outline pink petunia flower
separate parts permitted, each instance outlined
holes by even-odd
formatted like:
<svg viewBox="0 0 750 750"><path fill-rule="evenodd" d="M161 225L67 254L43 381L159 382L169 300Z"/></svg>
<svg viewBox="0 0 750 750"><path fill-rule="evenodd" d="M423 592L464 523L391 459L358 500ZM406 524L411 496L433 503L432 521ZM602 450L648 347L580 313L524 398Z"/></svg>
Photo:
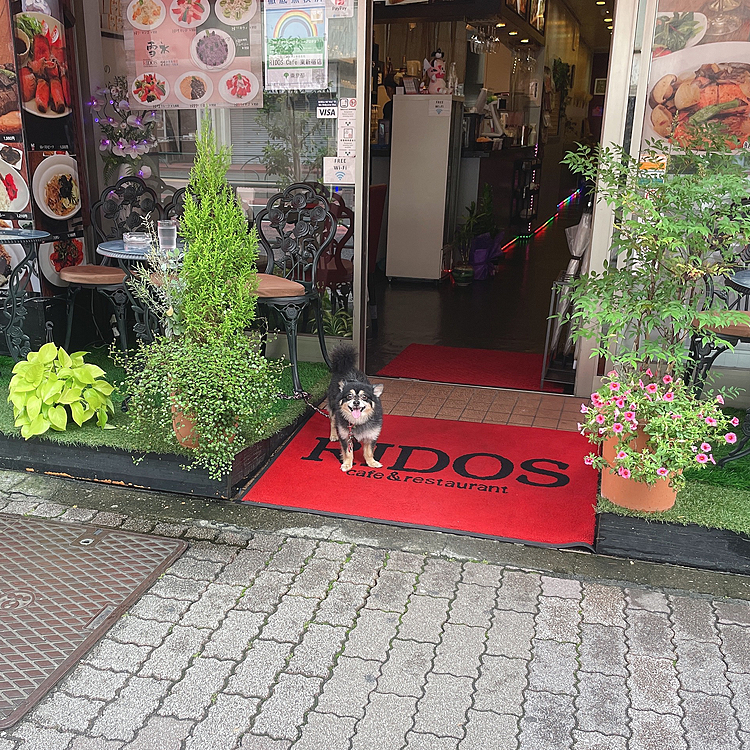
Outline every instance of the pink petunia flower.
<svg viewBox="0 0 750 750"><path fill-rule="evenodd" d="M600 404L602 403L602 399L600 395L595 392L591 394L591 401L596 405Z"/></svg>
<svg viewBox="0 0 750 750"><path fill-rule="evenodd" d="M624 429L624 427L621 423L617 422L615 423L614 423L612 428L615 433L618 434L622 433Z"/></svg>
<svg viewBox="0 0 750 750"><path fill-rule="evenodd" d="M620 388L620 384L616 382L611 382L609 385L610 391L614 392L619 390Z"/></svg>
<svg viewBox="0 0 750 750"><path fill-rule="evenodd" d="M626 403L625 399L621 397L621 398L616 399L615 403L617 407L621 409L626 407Z"/></svg>
<svg viewBox="0 0 750 750"><path fill-rule="evenodd" d="M647 385L646 388L647 393L652 394L656 393L658 389L658 386L654 383Z"/></svg>
<svg viewBox="0 0 750 750"><path fill-rule="evenodd" d="M736 443L737 439L736 433L730 432L726 434L725 434L724 438L726 442L732 444Z"/></svg>
<svg viewBox="0 0 750 750"><path fill-rule="evenodd" d="M674 392L670 391L666 393L665 393L663 397L663 400L668 402L672 402L674 399Z"/></svg>
<svg viewBox="0 0 750 750"><path fill-rule="evenodd" d="M668 385L669 384L673 382L673 378L669 375L665 375L662 379L663 383Z"/></svg>
<svg viewBox="0 0 750 750"><path fill-rule="evenodd" d="M618 474L624 478L626 479L630 478L631 474L631 471L625 467L620 467L618 470Z"/></svg>
<svg viewBox="0 0 750 750"><path fill-rule="evenodd" d="M657 475L662 476L662 477L667 476L669 472L668 471L665 467L661 467L656 470Z"/></svg>
<svg viewBox="0 0 750 750"><path fill-rule="evenodd" d="M646 373L649 377L653 377L653 373L651 369L649 367L646 371Z"/></svg>
<svg viewBox="0 0 750 750"><path fill-rule="evenodd" d="M598 433L600 436L605 434L606 430L603 428L599 428L598 431Z"/></svg>
<svg viewBox="0 0 750 750"><path fill-rule="evenodd" d="M730 422L732 426L736 426L735 427L739 425L739 420L737 417L733 417Z"/></svg>
<svg viewBox="0 0 750 750"><path fill-rule="evenodd" d="M581 404L581 406L580 413L584 414L588 413L589 409L588 408L585 404Z"/></svg>
<svg viewBox="0 0 750 750"><path fill-rule="evenodd" d="M593 457L590 455L588 455L584 457L584 463L589 466L593 465Z"/></svg>
<svg viewBox="0 0 750 750"><path fill-rule="evenodd" d="M643 379L639 379L638 383L641 389L643 389L645 386L642 380Z"/></svg>
<svg viewBox="0 0 750 750"><path fill-rule="evenodd" d="M627 453L623 451L619 451L616 455L616 459L617 459L621 460L626 458L627 457Z"/></svg>
<svg viewBox="0 0 750 750"><path fill-rule="evenodd" d="M717 421L715 418L711 417L706 417L705 420L706 424L707 424L712 427L717 425Z"/></svg>
<svg viewBox="0 0 750 750"><path fill-rule="evenodd" d="M706 442L703 442L700 447L701 451L702 451L707 453L711 451L711 445Z"/></svg>
<svg viewBox="0 0 750 750"><path fill-rule="evenodd" d="M713 455L709 455L709 460L710 460L712 464L716 465L716 461Z"/></svg>
<svg viewBox="0 0 750 750"><path fill-rule="evenodd" d="M595 417L595 420L597 424L604 424L605 420L605 416L601 414L597 414Z"/></svg>
<svg viewBox="0 0 750 750"><path fill-rule="evenodd" d="M696 456L696 461L699 463L704 464L708 462L708 456L707 456L703 453L698 453Z"/></svg>
<svg viewBox="0 0 750 750"><path fill-rule="evenodd" d="M720 393L716 396L716 400L719 404L724 405L725 402L723 397Z"/></svg>
<svg viewBox="0 0 750 750"><path fill-rule="evenodd" d="M625 411L623 414L623 418L628 421L631 421L635 419L635 415L634 411Z"/></svg>

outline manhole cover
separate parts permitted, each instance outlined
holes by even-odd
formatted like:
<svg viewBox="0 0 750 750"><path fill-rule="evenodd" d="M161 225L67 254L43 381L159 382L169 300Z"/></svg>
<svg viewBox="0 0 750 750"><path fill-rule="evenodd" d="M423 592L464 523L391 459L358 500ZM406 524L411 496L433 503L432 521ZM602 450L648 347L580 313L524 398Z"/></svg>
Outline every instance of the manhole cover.
<svg viewBox="0 0 750 750"><path fill-rule="evenodd" d="M114 623L188 546L184 541L91 526L0 515L0 730L12 726L71 668L80 660Z"/></svg>

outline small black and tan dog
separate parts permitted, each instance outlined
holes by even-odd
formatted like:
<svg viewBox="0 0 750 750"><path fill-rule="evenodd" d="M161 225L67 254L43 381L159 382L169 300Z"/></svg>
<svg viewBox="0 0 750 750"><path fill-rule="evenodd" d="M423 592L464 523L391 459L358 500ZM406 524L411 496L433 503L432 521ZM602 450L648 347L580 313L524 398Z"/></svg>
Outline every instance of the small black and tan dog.
<svg viewBox="0 0 750 750"><path fill-rule="evenodd" d="M341 345L331 353L332 375L328 391L328 405L331 423L330 441L340 441L342 458L341 470L347 472L352 468L353 460L352 438L361 443L366 464L373 468L379 468L383 465L374 459L373 451L383 425L383 413L380 398L383 391L383 384L372 385L366 375L355 367L356 355L354 347L350 345Z"/></svg>

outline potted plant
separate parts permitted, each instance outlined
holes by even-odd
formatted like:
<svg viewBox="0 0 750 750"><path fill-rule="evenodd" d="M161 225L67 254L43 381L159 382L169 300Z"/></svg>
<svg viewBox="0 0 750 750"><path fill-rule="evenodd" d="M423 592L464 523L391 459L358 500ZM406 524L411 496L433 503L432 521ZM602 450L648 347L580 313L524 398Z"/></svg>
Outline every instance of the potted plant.
<svg viewBox="0 0 750 750"><path fill-rule="evenodd" d="M728 425L714 405L701 401L691 381L692 364L689 340L695 334L707 342L717 339L716 328L744 322L744 315L728 308L726 299L718 295L707 310L706 281L730 272L740 248L750 241L750 206L742 204L747 195L747 176L724 135L706 127L694 131L689 144L679 149L657 150L653 143L639 161L622 149L581 146L562 160L575 172L598 184L597 197L614 208L615 222L610 258L603 271L584 274L572 287L570 320L574 339L595 339L592 356L605 358L614 364L613 373L582 409L589 416L581 429L596 444L611 442L603 457L587 459L595 466L650 487L665 478L674 488L680 488L682 468L711 461L711 453L702 446L714 444ZM607 493L611 484L604 473L602 487ZM637 501L610 498L615 502L631 505ZM631 481L631 493L644 488Z"/></svg>
<svg viewBox="0 0 750 750"><path fill-rule="evenodd" d="M601 495L617 505L640 511L659 511L668 509L674 504L677 492L684 482L682 470L715 463L713 452L716 446L736 442L738 436L731 430L740 423L736 417L729 418L719 409L724 399L720 394L713 401L699 401L691 387L667 374L659 377L650 367L641 372L609 372L599 389L591 395L591 404L581 406L582 417L581 430L593 444L602 446L602 453L590 453L585 459L586 463L602 471Z"/></svg>
<svg viewBox="0 0 750 750"><path fill-rule="evenodd" d="M473 201L466 209L466 214L461 224L457 227L454 240L455 246L458 252L458 262L453 264L452 273L454 281L458 286L467 286L473 282L475 275L475 270L472 262L474 253L478 250L477 240L484 237L486 241L487 260L492 248L494 238L497 233L497 225L494 214L492 192L491 185L485 183L478 203Z"/></svg>
<svg viewBox="0 0 750 750"><path fill-rule="evenodd" d="M134 434L188 451L194 465L201 465L216 479L227 473L238 450L255 441L279 386L283 363L266 360L261 354L258 336L246 333L256 314L256 263L258 252L257 234L249 232L244 214L226 178L230 157L229 148L218 148L209 125L203 127L196 142L196 156L186 193L185 210L178 229L185 246L183 257L154 246L148 268L141 272L132 286L135 295L159 316L163 334L141 348L125 363L130 429Z"/></svg>

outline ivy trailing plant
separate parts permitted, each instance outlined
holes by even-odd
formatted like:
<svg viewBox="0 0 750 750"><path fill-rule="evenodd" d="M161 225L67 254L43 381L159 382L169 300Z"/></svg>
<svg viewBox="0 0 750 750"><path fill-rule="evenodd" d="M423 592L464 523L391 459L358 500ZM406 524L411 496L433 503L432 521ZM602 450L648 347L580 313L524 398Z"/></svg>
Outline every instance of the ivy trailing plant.
<svg viewBox="0 0 750 750"><path fill-rule="evenodd" d="M259 351L258 342L248 337L238 336L230 342L217 343L197 340L184 336L172 339L158 337L153 343L141 348L127 360L122 361L126 374L131 434L164 451L186 451L178 443L174 433L181 423L189 421L195 434L196 447L187 449L192 459L185 467L200 466L206 469L212 478L219 479L230 470L235 455L248 444L252 444L268 418L268 407L277 392L284 363L266 360Z"/></svg>
<svg viewBox="0 0 750 750"><path fill-rule="evenodd" d="M192 460L185 467L201 466L216 480L229 471L237 451L254 442L279 386L283 363L264 359L258 341L245 333L255 317L256 305L258 239L255 232L249 232L245 215L226 178L231 156L229 148L218 147L209 125L204 125L196 142L196 155L186 193L185 207L178 231L186 246L182 259L155 249L152 254L158 277L151 293L158 298L158 304L151 307L159 317L163 334L141 348L129 359L118 358L125 371L131 434L162 449L188 451ZM180 444L175 433L185 424L191 425L191 441ZM144 279L138 280L135 289L142 288Z"/></svg>
<svg viewBox="0 0 750 750"><path fill-rule="evenodd" d="M13 403L15 426L20 427L22 436L26 439L43 434L49 430L66 431L70 417L79 427L95 416L99 427L113 429L108 423L108 415L114 411L111 395L114 389L112 385L102 378L106 373L96 365L85 362L85 352L77 352L71 355L51 343L46 343L38 352L30 352L25 360L15 364L9 390L8 402Z"/></svg>

